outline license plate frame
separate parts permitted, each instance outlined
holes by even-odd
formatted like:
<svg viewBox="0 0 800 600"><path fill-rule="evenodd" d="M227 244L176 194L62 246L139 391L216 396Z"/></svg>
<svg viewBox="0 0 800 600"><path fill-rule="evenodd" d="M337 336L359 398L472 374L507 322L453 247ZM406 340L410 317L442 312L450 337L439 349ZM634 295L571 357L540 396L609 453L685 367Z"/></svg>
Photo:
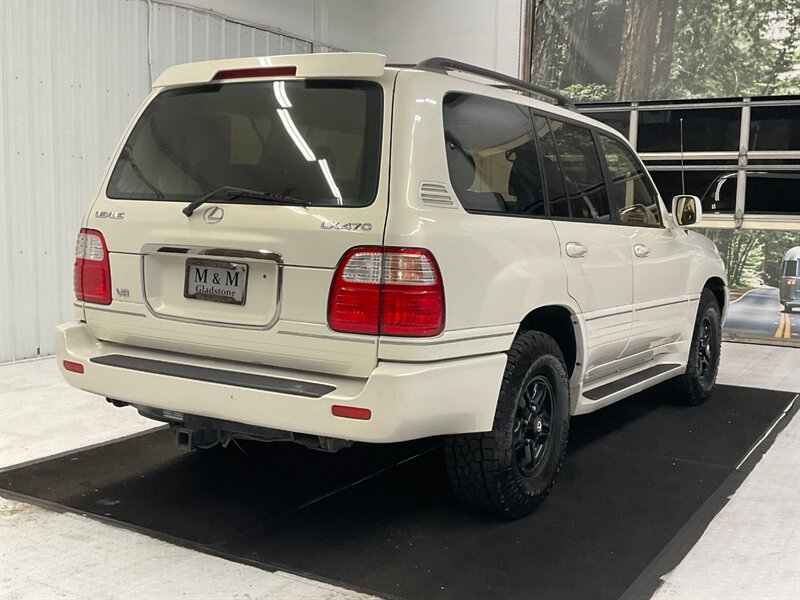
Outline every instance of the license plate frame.
<svg viewBox="0 0 800 600"><path fill-rule="evenodd" d="M188 299L206 301L243 306L246 302L249 268L249 264L213 259L187 258L186 263L184 281L184 297ZM197 278L191 278L192 274L197 273L197 267L203 267L205 276ZM199 283L206 286L203 290L190 291L190 286ZM219 273L225 273L225 282L214 277ZM236 285L227 284L232 272ZM213 291L216 287L221 292L231 291L230 295Z"/></svg>

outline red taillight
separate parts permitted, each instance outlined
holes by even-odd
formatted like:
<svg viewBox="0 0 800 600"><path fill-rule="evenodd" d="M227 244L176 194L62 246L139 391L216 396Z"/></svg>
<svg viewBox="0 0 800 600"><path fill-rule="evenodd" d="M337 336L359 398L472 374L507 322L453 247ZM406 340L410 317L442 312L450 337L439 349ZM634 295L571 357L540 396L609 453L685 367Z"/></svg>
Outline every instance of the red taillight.
<svg viewBox="0 0 800 600"><path fill-rule="evenodd" d="M107 247L102 233L96 230L81 228L76 245L74 269L74 290L77 299L87 302L102 304L108 304L112 303L111 290L111 274Z"/></svg>
<svg viewBox="0 0 800 600"><path fill-rule="evenodd" d="M332 408L332 414L335 416L360 420L371 420L371 410L364 408L347 406L335 405Z"/></svg>
<svg viewBox="0 0 800 600"><path fill-rule="evenodd" d="M248 78L277 77L296 76L296 66L284 66L282 67L262 67L235 69L219 71L214 75L213 80L219 80Z"/></svg>
<svg viewBox="0 0 800 600"><path fill-rule="evenodd" d="M80 374L84 374L84 368L83 364L77 362L65 360L63 363L64 369L68 371Z"/></svg>
<svg viewBox="0 0 800 600"><path fill-rule="evenodd" d="M444 329L444 293L440 271L432 253L423 249L405 248L359 247L348 251L342 259L335 273L329 297L328 318L330 327L337 331L362 334L425 337L438 335Z"/></svg>

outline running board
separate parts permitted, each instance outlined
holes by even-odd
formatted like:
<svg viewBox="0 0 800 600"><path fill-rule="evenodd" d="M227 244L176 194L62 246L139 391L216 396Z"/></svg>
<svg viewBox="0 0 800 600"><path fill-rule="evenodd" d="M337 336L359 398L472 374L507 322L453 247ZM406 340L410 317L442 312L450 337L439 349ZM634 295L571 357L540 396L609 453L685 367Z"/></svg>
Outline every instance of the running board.
<svg viewBox="0 0 800 600"><path fill-rule="evenodd" d="M588 399L593 401L597 401L647 381L653 379L668 372L681 367L681 364L659 364L593 389L583 392L583 396Z"/></svg>

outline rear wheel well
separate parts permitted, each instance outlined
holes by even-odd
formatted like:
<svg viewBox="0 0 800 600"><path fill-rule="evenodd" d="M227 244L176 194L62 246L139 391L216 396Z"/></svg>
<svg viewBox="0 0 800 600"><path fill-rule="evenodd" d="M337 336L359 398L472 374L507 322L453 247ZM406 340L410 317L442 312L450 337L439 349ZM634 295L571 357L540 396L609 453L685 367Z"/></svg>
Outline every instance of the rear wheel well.
<svg viewBox="0 0 800 600"><path fill-rule="evenodd" d="M718 303L721 312L725 307L725 285L721 278L716 277L712 277L704 284L704 289L709 289L714 295Z"/></svg>
<svg viewBox="0 0 800 600"><path fill-rule="evenodd" d="M522 321L518 330L518 334L524 331L539 331L548 335L554 339L561 349L567 367L568 375L571 376L576 366L577 354L577 346L575 330L572 320L572 313L566 308L562 306L547 306L538 308L528 313Z"/></svg>

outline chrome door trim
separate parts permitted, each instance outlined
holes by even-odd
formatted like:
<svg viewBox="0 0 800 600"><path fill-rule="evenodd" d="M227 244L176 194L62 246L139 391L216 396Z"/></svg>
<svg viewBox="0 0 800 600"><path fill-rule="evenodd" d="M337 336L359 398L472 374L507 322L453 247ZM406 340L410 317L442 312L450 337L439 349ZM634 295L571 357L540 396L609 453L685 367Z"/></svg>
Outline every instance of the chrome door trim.
<svg viewBox="0 0 800 600"><path fill-rule="evenodd" d="M156 318L194 324L221 327L229 327L254 330L269 330L276 324L280 317L282 302L282 292L284 259L280 253L270 250L246 250L214 247L182 245L154 244L150 243L142 246L140 254L140 276L144 303L149 313ZM224 260L241 259L258 260L268 262L275 262L277 266L277 292L275 313L270 321L263 325L251 325L232 322L197 319L161 314L154 310L148 299L146 286L145 267L145 260L147 256L153 254L178 254L189 256L215 258Z"/></svg>

